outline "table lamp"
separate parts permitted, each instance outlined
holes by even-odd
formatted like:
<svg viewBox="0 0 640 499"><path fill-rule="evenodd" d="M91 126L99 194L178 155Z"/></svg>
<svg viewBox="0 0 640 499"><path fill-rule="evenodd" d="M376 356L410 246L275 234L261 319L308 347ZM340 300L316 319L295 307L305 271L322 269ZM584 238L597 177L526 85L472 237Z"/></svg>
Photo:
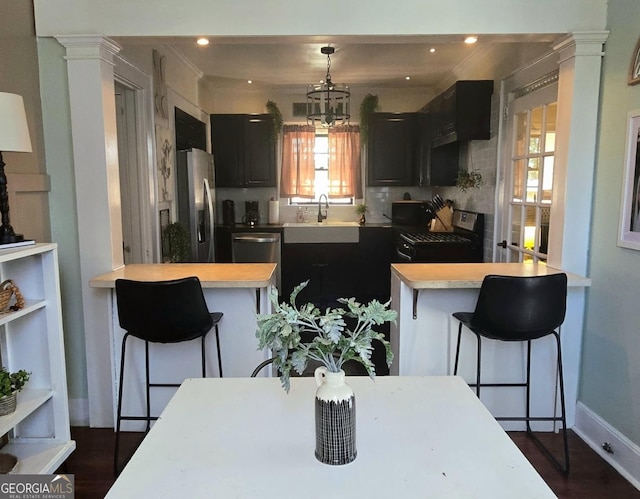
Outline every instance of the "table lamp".
<svg viewBox="0 0 640 499"><path fill-rule="evenodd" d="M1 217L0 236L0 245L19 242L24 240L23 236L15 233L10 223L9 214L9 204L7 188L7 180L4 169L5 165L2 156L2 152L32 152L24 105L22 96L10 93L0 92L0 213Z"/></svg>

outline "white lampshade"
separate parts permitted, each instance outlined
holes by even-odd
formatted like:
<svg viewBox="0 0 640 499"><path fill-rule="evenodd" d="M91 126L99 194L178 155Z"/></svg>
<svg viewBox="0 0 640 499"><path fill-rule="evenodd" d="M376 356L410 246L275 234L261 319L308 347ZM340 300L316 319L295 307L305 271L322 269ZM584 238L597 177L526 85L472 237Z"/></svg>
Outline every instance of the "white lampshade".
<svg viewBox="0 0 640 499"><path fill-rule="evenodd" d="M30 137L27 123L25 110L22 96L10 93L0 92L0 152L32 152Z"/></svg>

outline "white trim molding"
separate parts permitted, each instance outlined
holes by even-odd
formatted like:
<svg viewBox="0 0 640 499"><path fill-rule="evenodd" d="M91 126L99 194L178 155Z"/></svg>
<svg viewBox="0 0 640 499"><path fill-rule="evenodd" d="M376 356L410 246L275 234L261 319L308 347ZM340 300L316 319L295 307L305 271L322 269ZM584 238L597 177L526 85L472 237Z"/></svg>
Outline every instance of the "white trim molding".
<svg viewBox="0 0 640 499"><path fill-rule="evenodd" d="M636 488L640 490L640 447L619 432L581 402L576 404L576 416L573 431L581 438L601 457L615 469ZM611 452L604 451L603 445L607 447Z"/></svg>

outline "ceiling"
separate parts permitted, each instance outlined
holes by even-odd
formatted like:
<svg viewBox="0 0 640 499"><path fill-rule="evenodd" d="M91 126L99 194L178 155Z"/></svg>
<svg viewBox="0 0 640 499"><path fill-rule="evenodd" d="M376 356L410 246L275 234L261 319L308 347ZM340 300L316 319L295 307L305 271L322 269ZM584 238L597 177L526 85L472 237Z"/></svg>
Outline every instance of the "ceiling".
<svg viewBox="0 0 640 499"><path fill-rule="evenodd" d="M198 46L193 38L118 38L121 45L137 44L166 45L181 54L202 72L214 88L247 88L249 79L253 85L297 89L325 78L328 58L320 52L321 47L329 45L336 49L331 58L331 75L334 82L346 84L352 87L387 88L418 87L437 87L444 82L468 78L500 78L529 61L548 51L557 35L483 35L474 46L463 43L464 35L412 36L342 36L324 37L316 36L210 37L210 44L204 47Z"/></svg>

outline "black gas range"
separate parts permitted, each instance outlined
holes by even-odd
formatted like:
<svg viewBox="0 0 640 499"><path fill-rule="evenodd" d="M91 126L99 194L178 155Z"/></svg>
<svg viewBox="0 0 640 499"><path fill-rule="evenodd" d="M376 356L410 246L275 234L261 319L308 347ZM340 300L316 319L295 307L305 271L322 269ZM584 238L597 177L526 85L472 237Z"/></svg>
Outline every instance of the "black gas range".
<svg viewBox="0 0 640 499"><path fill-rule="evenodd" d="M460 210L454 210L453 215L453 232L431 232L421 227L396 227L396 258L398 262L431 263L466 263L483 262L484 214Z"/></svg>

